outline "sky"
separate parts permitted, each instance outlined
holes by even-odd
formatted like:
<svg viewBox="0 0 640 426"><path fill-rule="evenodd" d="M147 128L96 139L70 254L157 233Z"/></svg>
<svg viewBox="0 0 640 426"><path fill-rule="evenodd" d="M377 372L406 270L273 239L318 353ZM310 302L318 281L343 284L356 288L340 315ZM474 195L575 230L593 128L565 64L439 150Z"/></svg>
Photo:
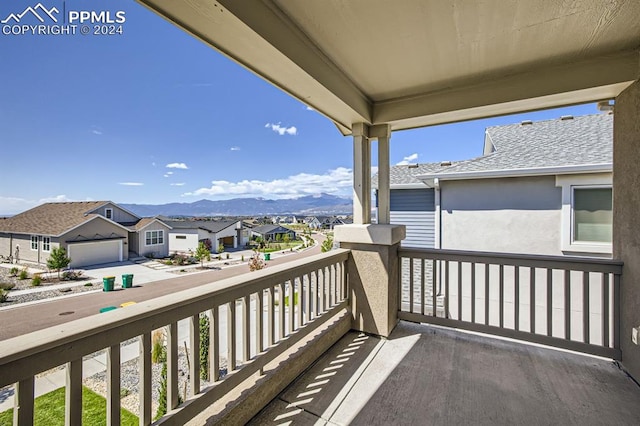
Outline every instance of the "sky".
<svg viewBox="0 0 640 426"><path fill-rule="evenodd" d="M76 34L22 34L22 25L39 25L37 18L29 12L15 21L15 16L38 5L38 1L0 1L0 39L0 216L18 213L47 201L111 200L117 203L157 204L250 197L275 199L327 193L350 198L352 191L352 138L342 136L330 120L250 72L133 1L117 0L40 0L39 13L47 25L55 24L42 11L46 10L58 18L72 11L108 11L112 20L124 20L113 28L122 34L97 35L81 33L82 25L76 21ZM481 155L486 126L555 118L567 114L580 115L598 113L594 104L392 133L391 165L467 159ZM52 8L67 12L55 14Z"/></svg>

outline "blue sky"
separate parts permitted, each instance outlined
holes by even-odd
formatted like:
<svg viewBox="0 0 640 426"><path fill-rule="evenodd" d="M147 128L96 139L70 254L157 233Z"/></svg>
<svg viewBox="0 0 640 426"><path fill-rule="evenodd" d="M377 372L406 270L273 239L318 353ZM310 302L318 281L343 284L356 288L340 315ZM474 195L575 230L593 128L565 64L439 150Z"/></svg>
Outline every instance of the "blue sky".
<svg viewBox="0 0 640 426"><path fill-rule="evenodd" d="M65 0L64 10L124 11L126 16L121 35L71 35L20 35L0 33L0 156L0 214L13 214L47 201L108 200L123 203L162 203L245 197L286 198L324 192L342 196L351 196L352 140L342 136L328 119L259 78L131 0ZM394 133L391 142L391 164L467 159L480 155L486 126L518 122L524 119L541 120L568 114L580 115L598 112L594 104ZM0 2L0 21L37 5L38 0ZM41 0L43 7L63 9L63 0ZM26 14L19 24L39 24L34 16Z"/></svg>

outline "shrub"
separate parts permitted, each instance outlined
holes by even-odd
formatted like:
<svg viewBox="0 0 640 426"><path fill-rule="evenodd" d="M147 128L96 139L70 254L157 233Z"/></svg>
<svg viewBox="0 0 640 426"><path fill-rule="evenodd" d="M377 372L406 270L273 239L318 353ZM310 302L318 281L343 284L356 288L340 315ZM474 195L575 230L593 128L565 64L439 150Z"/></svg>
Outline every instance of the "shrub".
<svg viewBox="0 0 640 426"><path fill-rule="evenodd" d="M15 286L15 284L14 283L0 282L0 289L8 291L14 288Z"/></svg>
<svg viewBox="0 0 640 426"><path fill-rule="evenodd" d="M241 257L241 261L244 262L245 260L245 258L243 254Z"/></svg>
<svg viewBox="0 0 640 426"><path fill-rule="evenodd" d="M210 327L210 323L209 319L206 315L201 313L199 319L200 348L200 377L204 380L209 380L209 347Z"/></svg>
<svg viewBox="0 0 640 426"><path fill-rule="evenodd" d="M78 280L82 278L83 276L83 271L76 271L71 270L63 272L62 276L62 280Z"/></svg>
<svg viewBox="0 0 640 426"><path fill-rule="evenodd" d="M11 269L10 267L10 275L13 277L17 276L19 271L20 270L16 267L12 267Z"/></svg>
<svg viewBox="0 0 640 426"><path fill-rule="evenodd" d="M0 289L0 303L6 302L8 299L8 291L4 290L5 289Z"/></svg>
<svg viewBox="0 0 640 426"><path fill-rule="evenodd" d="M166 353L165 348L163 343L164 339L164 332L161 328L153 332L152 337L152 354L151 359L153 363L159 363L163 362L166 358Z"/></svg>
<svg viewBox="0 0 640 426"><path fill-rule="evenodd" d="M263 269L267 266L265 261L260 258L259 253L255 250L254 254L248 262L250 271L254 271Z"/></svg>
<svg viewBox="0 0 640 426"><path fill-rule="evenodd" d="M20 280L24 280L28 278L28 274L27 269L25 266L20 272L18 277Z"/></svg>
<svg viewBox="0 0 640 426"><path fill-rule="evenodd" d="M33 286L40 286L42 281L41 275L39 274L34 274L31 284Z"/></svg>
<svg viewBox="0 0 640 426"><path fill-rule="evenodd" d="M226 253L226 259L229 259L230 257L229 253Z"/></svg>
<svg viewBox="0 0 640 426"><path fill-rule="evenodd" d="M58 279L60 279L60 271L65 268L69 266L71 259L67 257L65 249L61 247L56 247L52 249L50 257L47 260L47 266L51 269L56 270L58 275Z"/></svg>

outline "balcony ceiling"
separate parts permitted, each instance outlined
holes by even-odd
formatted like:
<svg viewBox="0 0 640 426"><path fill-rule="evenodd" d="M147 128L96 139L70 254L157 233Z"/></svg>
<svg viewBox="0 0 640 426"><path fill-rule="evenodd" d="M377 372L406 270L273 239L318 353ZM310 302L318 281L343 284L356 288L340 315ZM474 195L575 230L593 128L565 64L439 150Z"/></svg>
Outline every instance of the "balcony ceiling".
<svg viewBox="0 0 640 426"><path fill-rule="evenodd" d="M352 123L389 124L397 130L613 98L639 76L640 2L636 0L580 0L570 1L544 0L398 0L258 0L248 1L226 0L137 0L151 9L260 76L333 120L344 134L350 134Z"/></svg>

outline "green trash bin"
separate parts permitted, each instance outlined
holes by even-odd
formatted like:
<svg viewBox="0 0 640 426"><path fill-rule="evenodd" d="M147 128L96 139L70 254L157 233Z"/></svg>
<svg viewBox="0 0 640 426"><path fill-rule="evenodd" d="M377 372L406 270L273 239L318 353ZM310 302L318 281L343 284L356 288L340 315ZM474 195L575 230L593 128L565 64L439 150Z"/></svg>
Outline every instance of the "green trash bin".
<svg viewBox="0 0 640 426"><path fill-rule="evenodd" d="M109 277L103 277L103 291L107 292L108 291L114 291L115 279L114 275Z"/></svg>
<svg viewBox="0 0 640 426"><path fill-rule="evenodd" d="M264 253L264 257L265 261L269 261L270 259L270 253Z"/></svg>
<svg viewBox="0 0 640 426"><path fill-rule="evenodd" d="M123 274L122 277L122 288L130 288L132 287L133 279L133 274Z"/></svg>

